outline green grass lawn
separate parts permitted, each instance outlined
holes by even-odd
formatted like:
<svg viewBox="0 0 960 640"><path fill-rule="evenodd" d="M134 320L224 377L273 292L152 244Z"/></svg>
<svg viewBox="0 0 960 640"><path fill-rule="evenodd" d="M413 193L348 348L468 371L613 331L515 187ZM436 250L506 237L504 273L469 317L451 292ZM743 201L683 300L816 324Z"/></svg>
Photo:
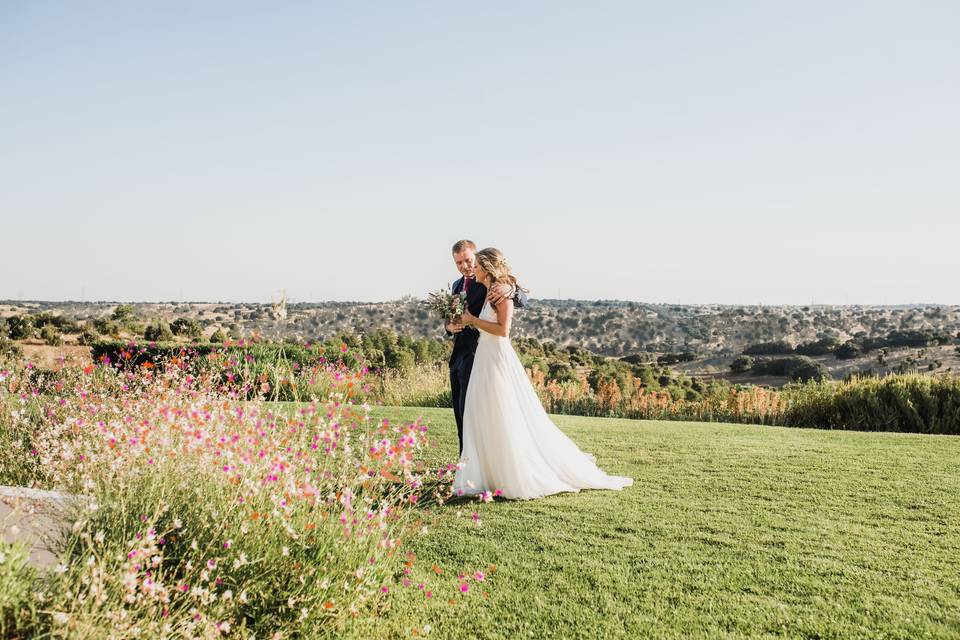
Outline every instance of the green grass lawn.
<svg viewBox="0 0 960 640"><path fill-rule="evenodd" d="M405 548L417 554L410 576L416 583L427 577L435 595L428 600L416 587L395 587L389 610L355 630L362 637L420 637L451 638L789 637L820 638L899 637L960 637L960 437L807 430L739 425L637 421L558 416L555 422L610 473L634 477L635 485L622 491L588 491L531 501L462 502L437 508L427 535L415 537ZM376 408L376 416L397 420L428 418L435 447L424 454L433 463L456 461L456 427L449 409ZM498 570L463 596L457 589L457 573L481 570L492 563ZM469 514L479 509L483 526L473 526ZM434 563L445 570L440 577L430 570Z"/></svg>

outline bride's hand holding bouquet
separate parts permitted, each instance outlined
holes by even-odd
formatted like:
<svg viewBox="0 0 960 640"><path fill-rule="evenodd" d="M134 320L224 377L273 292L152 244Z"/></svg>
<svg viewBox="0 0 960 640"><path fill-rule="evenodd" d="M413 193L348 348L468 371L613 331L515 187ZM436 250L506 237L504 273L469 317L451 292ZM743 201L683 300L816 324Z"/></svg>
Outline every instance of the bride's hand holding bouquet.
<svg viewBox="0 0 960 640"><path fill-rule="evenodd" d="M478 319L477 317L472 314L465 308L463 312L459 318L459 323L463 326L474 326L474 321Z"/></svg>

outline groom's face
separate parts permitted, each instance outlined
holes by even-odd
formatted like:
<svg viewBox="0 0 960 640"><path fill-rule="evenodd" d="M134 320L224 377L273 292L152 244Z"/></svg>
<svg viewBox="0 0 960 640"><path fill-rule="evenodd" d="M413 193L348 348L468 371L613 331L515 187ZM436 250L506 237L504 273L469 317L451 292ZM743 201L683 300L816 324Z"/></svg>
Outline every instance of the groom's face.
<svg viewBox="0 0 960 640"><path fill-rule="evenodd" d="M471 278L475 277L476 261L474 249L468 247L453 255L457 268L462 275Z"/></svg>

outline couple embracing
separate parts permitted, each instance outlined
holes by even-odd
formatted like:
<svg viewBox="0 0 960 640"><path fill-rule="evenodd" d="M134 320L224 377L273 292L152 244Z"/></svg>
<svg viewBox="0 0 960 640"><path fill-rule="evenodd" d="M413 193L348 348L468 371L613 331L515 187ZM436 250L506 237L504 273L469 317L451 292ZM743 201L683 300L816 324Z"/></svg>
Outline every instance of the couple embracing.
<svg viewBox="0 0 960 640"><path fill-rule="evenodd" d="M543 407L509 339L514 307L525 305L526 297L500 251L491 247L477 252L475 243L462 239L453 246L453 258L462 276L453 286L453 294L466 294L465 311L458 322L448 324L445 329L456 339L450 364L452 397L460 444L460 461L454 482L454 491L459 495L473 495L496 490L506 498L529 499L562 492L577 492L583 489L621 489L632 484L631 478L608 475L596 466L594 456L584 452L554 425Z"/></svg>

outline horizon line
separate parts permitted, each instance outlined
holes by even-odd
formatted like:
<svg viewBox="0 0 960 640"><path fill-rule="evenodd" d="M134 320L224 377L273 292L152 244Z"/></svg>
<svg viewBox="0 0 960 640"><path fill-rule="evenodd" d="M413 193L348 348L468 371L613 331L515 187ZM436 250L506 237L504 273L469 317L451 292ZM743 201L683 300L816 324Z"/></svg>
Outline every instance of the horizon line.
<svg viewBox="0 0 960 640"><path fill-rule="evenodd" d="M771 302L743 303L703 302L655 302L625 299L599 298L530 298L530 301L636 304L652 306L691 307L872 307L880 308L887 307L960 307L960 303L920 302L880 303L868 303L864 302L848 303L815 302L805 303L783 303ZM137 305L160 304L189 305L212 304L228 304L273 305L278 303L255 300L82 300L68 299L62 300L40 299L0 299L0 304L33 304L38 303L104 305L132 304ZM397 298L386 300L287 300L286 305L333 304L386 304L406 302L412 298L415 302L421 299L409 294Z"/></svg>

